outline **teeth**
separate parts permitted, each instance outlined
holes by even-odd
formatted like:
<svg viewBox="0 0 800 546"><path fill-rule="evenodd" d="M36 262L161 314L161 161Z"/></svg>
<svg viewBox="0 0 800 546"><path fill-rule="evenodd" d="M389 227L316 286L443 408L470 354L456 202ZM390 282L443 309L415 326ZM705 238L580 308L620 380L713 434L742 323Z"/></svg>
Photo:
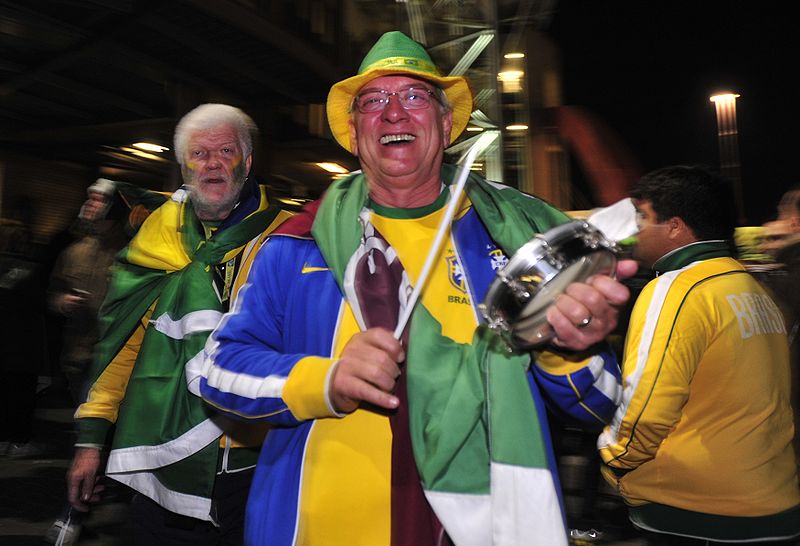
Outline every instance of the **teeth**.
<svg viewBox="0 0 800 546"><path fill-rule="evenodd" d="M387 144L391 142L409 142L414 141L416 137L410 134L396 134L392 135L386 135L380 138L380 144Z"/></svg>

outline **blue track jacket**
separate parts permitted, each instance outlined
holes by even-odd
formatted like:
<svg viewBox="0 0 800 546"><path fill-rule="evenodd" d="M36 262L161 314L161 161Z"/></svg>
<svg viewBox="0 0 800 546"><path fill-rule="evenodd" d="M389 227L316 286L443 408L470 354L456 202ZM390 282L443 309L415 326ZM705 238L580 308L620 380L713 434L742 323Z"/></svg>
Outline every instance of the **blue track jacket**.
<svg viewBox="0 0 800 546"><path fill-rule="evenodd" d="M246 543L252 545L290 545L295 543L300 499L299 492L308 437L316 419L299 420L289 410L282 397L288 375L301 358L311 356L331 358L339 320L345 301L314 240L285 236L273 236L261 250L233 309L227 314L209 339L206 349L207 356L200 388L203 397L213 406L243 418L266 420L276 426L268 433L260 457L249 497L246 521ZM531 366L529 385L541 419L545 420L544 403L559 415L599 429L612 417L621 394L619 366L612 352L608 351L588 360L585 366L566 374L548 373L537 365ZM482 301L495 275L489 254L496 248L474 210L470 210L453 225L453 238L472 292L469 296L473 306ZM552 468L556 468L550 443L547 422L542 422ZM332 408L320 408L321 417L337 417ZM554 353L532 353L532 358L554 358Z"/></svg>

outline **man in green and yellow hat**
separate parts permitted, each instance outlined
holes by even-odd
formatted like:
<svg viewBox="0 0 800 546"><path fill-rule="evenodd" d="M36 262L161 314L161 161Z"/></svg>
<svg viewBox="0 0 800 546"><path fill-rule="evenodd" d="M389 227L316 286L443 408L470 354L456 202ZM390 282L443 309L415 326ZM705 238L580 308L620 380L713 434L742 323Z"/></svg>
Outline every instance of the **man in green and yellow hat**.
<svg viewBox="0 0 800 546"><path fill-rule="evenodd" d="M364 59L357 75L332 86L326 107L335 140L359 158L362 170L332 184L323 198L278 229L261 251L239 305L209 339L200 392L210 404L246 418L267 420L275 425L265 442L247 506L246 533L247 544L344 544L353 545L518 544L567 545L567 540L544 407L545 398L568 416L600 427L612 414L619 394L618 367L612 353L593 350L617 324L618 307L628 299L628 289L610 277L600 275L587 284L573 283L547 315L558 337L539 352L513 353L480 321L476 306L483 300L498 268L532 236L568 220L567 215L537 199L472 176L416 305L409 296L419 279L449 197L456 168L443 163L444 150L464 131L472 109L472 95L465 78L442 76L423 47L398 31L383 34ZM413 310L408 328L397 328L406 309ZM617 273L631 274L629 261Z"/></svg>

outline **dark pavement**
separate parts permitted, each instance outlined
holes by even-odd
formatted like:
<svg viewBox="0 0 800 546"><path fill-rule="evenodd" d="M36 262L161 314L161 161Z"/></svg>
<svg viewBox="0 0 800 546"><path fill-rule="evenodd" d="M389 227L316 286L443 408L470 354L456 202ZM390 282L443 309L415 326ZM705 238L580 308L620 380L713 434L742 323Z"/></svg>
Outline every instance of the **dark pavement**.
<svg viewBox="0 0 800 546"><path fill-rule="evenodd" d="M0 457L0 546L45 545L44 537L50 527L66 507L65 475L71 458L73 438L72 425L72 410L66 388L58 383L41 389L37 396L37 405L32 444L33 453ZM130 533L126 532L127 500L128 492L113 484L108 489L105 500L93 508L84 521L77 544L88 546L128 546L132 544L128 539Z"/></svg>
<svg viewBox="0 0 800 546"><path fill-rule="evenodd" d="M51 525L62 513L66 505L65 475L71 458L73 439L72 411L65 385L56 382L40 390L38 395L33 444L39 452L20 457L0 456L0 546L46 545L44 538ZM646 546L628 521L622 500L599 478L594 442L596 436L565 428L555 437L560 453L562 486L565 492L565 503L570 519L570 526L585 532L595 528L603 534L599 540L574 540L573 544L587 545ZM93 507L83 523L77 544L83 546L131 546L127 520L127 504L130 494L125 488L109 480L104 500Z"/></svg>

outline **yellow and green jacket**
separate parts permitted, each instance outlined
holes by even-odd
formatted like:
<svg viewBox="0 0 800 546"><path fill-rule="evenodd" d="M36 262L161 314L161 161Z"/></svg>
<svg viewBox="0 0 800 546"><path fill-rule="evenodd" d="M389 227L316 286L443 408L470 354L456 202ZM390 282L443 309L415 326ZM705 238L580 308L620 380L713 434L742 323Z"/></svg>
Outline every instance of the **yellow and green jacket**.
<svg viewBox="0 0 800 546"><path fill-rule="evenodd" d="M149 216L129 245L117 256L108 295L100 311L100 341L96 347L88 397L76 412L79 446L111 446L105 474L148 496L168 510L198 519L211 520L211 494L220 462L220 446L231 447L233 436L255 449L222 450L222 470L254 465L265 428L254 438L245 438L240 430L230 428L230 421L206 406L191 386L198 376L205 340L223 316L245 279L256 254L270 232L290 215L268 204L264 188L250 181L243 190L239 204L224 222L211 228L198 220L186 192L181 189Z"/></svg>
<svg viewBox="0 0 800 546"><path fill-rule="evenodd" d="M794 427L790 402L790 378L787 336L779 308L754 278L730 254L724 241L704 241L685 246L663 257L653 266L660 274L643 289L633 309L624 351L623 370L623 399L611 425L607 426L598 441L606 479L616 486L628 505L632 523L643 529L710 540L748 540L800 536L800 493L792 442Z"/></svg>

